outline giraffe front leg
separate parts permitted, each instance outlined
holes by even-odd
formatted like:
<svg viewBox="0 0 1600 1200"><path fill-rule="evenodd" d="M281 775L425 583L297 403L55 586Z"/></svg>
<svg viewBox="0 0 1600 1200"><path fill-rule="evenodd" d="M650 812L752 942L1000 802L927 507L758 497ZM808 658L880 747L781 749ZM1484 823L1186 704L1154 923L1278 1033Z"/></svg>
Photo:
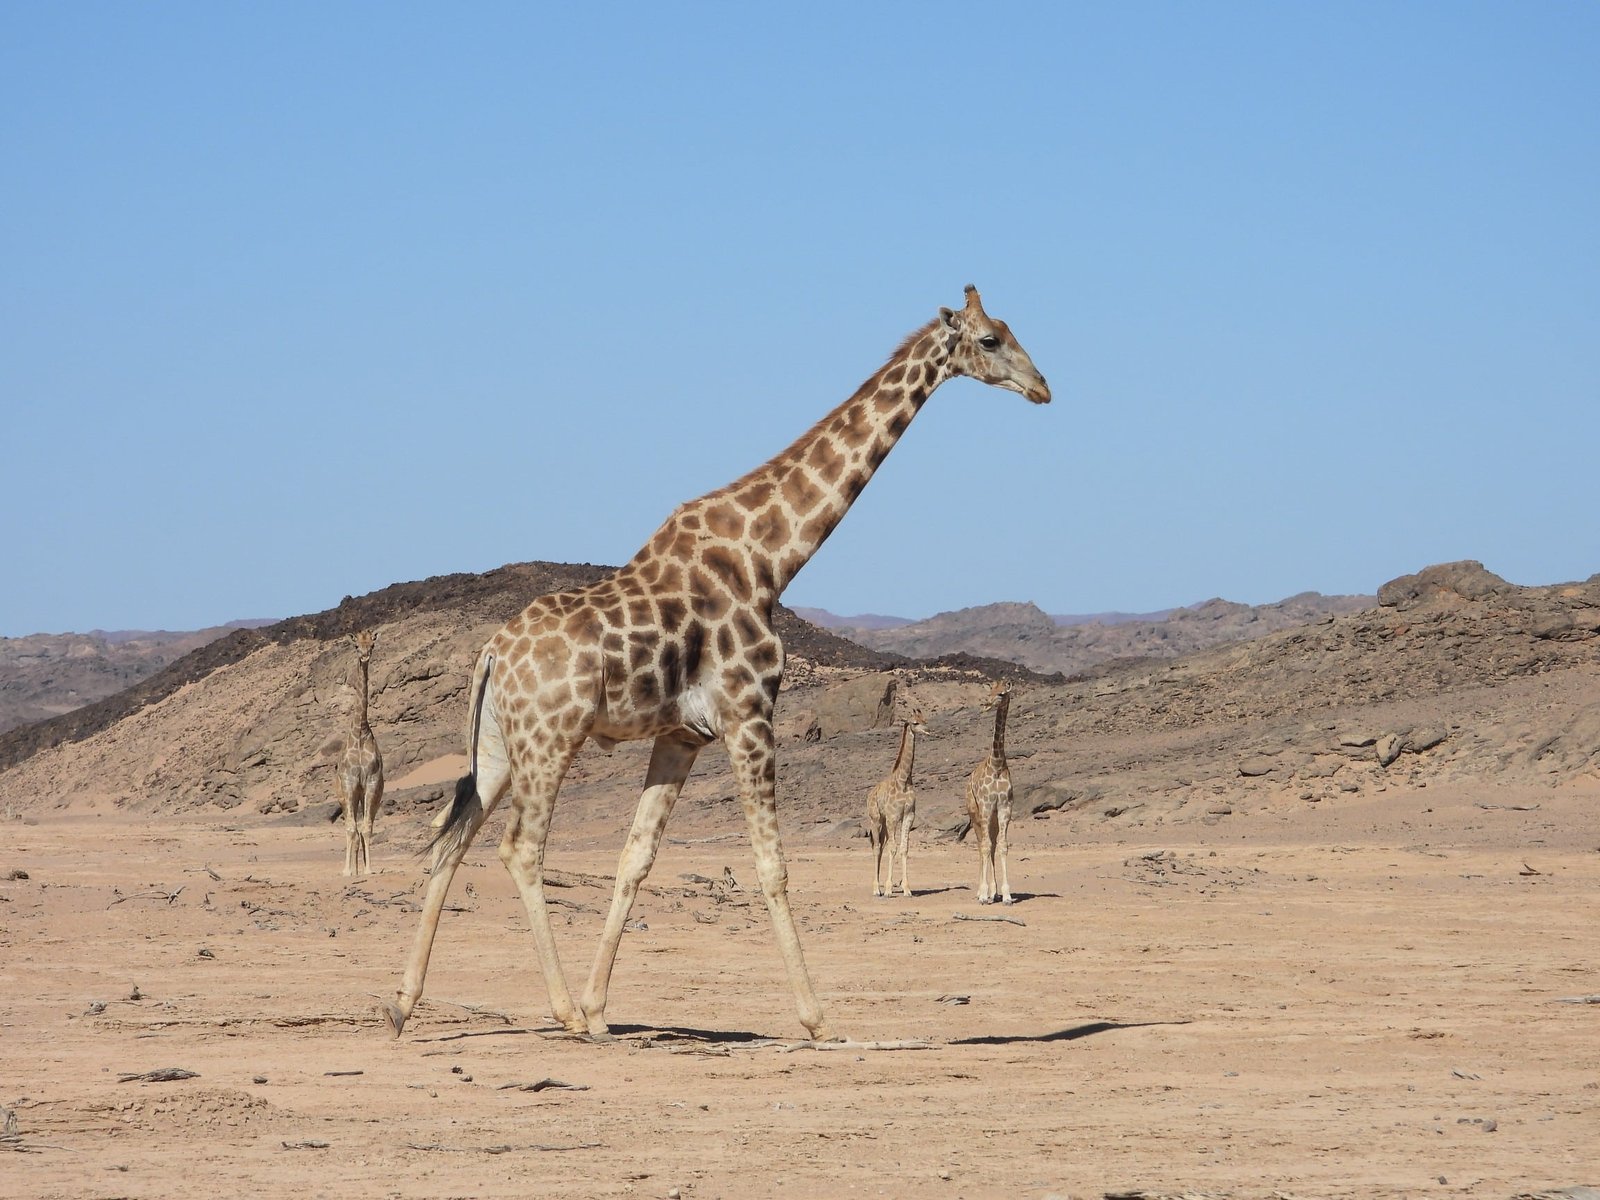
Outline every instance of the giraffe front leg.
<svg viewBox="0 0 1600 1200"><path fill-rule="evenodd" d="M626 921L640 886L653 865L667 821L698 754L699 746L663 736L655 742L646 780L633 823L619 861L612 901L582 1003L584 1020L591 1037L610 1036L604 1017L610 978Z"/></svg>
<svg viewBox="0 0 1600 1200"><path fill-rule="evenodd" d="M787 895L787 877L776 815L774 735L769 718L750 719L724 736L737 782L754 852L757 873L795 999L799 1020L813 1040L820 1041L829 1038L822 1010L811 983Z"/></svg>
<svg viewBox="0 0 1600 1200"><path fill-rule="evenodd" d="M381 775L367 789L365 809L363 813L360 850L361 854L361 870L365 873L371 873L370 847L374 832L376 818L383 794L383 781Z"/></svg>
<svg viewBox="0 0 1600 1200"><path fill-rule="evenodd" d="M1009 905L1014 903L1009 883L1007 851L1008 847L1008 832L1011 814L1009 800L1000 808L997 835L1000 882L1003 903Z"/></svg>
<svg viewBox="0 0 1600 1200"><path fill-rule="evenodd" d="M903 896L908 898L913 894L909 884L908 863L909 838L913 821L913 815L909 813L903 819L899 833L899 847L901 886Z"/></svg>
<svg viewBox="0 0 1600 1200"><path fill-rule="evenodd" d="M348 788L341 785L340 798L341 811L346 838L346 853L342 876L353 876L357 869L357 841L359 834L355 810L355 799Z"/></svg>

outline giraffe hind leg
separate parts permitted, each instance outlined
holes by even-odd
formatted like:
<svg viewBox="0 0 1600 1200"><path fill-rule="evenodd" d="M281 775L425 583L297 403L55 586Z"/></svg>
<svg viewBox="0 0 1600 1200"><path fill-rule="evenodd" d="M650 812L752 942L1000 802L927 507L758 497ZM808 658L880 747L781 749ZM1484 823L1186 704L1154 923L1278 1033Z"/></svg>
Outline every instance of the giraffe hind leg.
<svg viewBox="0 0 1600 1200"><path fill-rule="evenodd" d="M545 848L558 790L577 747L571 746L546 754L538 763L519 763L513 777L515 813L499 846L499 856L515 884L527 912L552 1013L569 1032L584 1033L587 1028L572 999L555 943L543 887Z"/></svg>
<svg viewBox="0 0 1600 1200"><path fill-rule="evenodd" d="M454 827L451 839L435 856L432 872L424 898L422 916L399 990L394 1001L383 1006L383 1011L394 1037L398 1038L421 995L432 947L448 890L454 874L478 830L497 801L499 797L485 805L474 803L466 811L465 821ZM476 801L476 789L470 775L458 785L458 796L463 783L469 785L472 797Z"/></svg>

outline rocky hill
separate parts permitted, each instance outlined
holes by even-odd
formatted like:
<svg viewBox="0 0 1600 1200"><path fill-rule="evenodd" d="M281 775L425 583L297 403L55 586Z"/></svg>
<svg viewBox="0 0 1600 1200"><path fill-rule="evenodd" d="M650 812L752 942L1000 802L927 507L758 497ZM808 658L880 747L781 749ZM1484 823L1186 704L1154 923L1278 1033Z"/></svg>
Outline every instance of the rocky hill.
<svg viewBox="0 0 1600 1200"><path fill-rule="evenodd" d="M1286 805L1331 804L1403 784L1493 788L1500 780L1554 787L1595 778L1600 764L1600 580L1538 588L1514 587L1472 562L1435 567L1383 586L1379 606L1172 658L1105 664L1070 682L1025 676L1015 690L1009 741L1021 804L1063 837L1082 824L1225 820L1230 813ZM167 810L212 806L258 812L326 811L333 790L326 749L340 728L351 656L342 632L365 624L379 628L370 714L387 763L389 811L436 804L461 768L468 666L479 643L529 591L601 570L527 563L482 576L451 576L348 600L335 610L215 642L165 680L153 680L57 745L19 744L20 729L0 741L12 767L0 772L0 804L16 812L39 806L95 804ZM958 826L964 776L987 749L991 726L978 705L995 662L926 664L877 656L784 617L793 670L779 701L780 785L787 827L828 836L853 836L864 791L894 760L896 715L918 706L938 736L920 744L917 774L923 826ZM570 811L625 826L643 776L648 746L582 753L562 794ZM675 824L739 828L740 820L725 756L714 746L703 753ZM395 825L420 837L425 824L415 818Z"/></svg>
<svg viewBox="0 0 1600 1200"><path fill-rule="evenodd" d="M192 632L139 631L39 634L16 638L0 638L0 732L62 714L122 690L159 671L190 652L237 629L269 624L264 621L242 621Z"/></svg>
<svg viewBox="0 0 1600 1200"><path fill-rule="evenodd" d="M1216 645L1245 640L1317 620L1332 614L1349 613L1373 606L1372 596L1328 596L1308 591L1273 604L1253 606L1218 599L1145 617L1114 613L1092 618L1053 618L1031 603L998 603L939 614L929 619L889 626L881 618L864 625L831 624L833 631L870 648L917 658L962 653L1012 660L1040 673L1078 674L1108 660L1151 657L1172 658Z"/></svg>
<svg viewBox="0 0 1600 1200"><path fill-rule="evenodd" d="M189 766L204 758L218 766L199 783L200 794L234 800L259 790L252 784L236 784L243 763L265 745L287 738L281 753L299 769L319 771L305 759L308 738L313 752L338 721L317 706L337 706L348 658L345 634L361 628L377 628L382 637L373 668L374 713L388 698L407 737L391 738L384 748L390 776L459 739L459 714L433 709L462 689L478 646L506 619L540 594L589 584L613 569L602 565L534 563L513 564L482 574L454 574L399 584L359 597L347 597L336 608L259 627L240 628L193 649L157 673L97 702L0 734L0 769L19 764L47 749L107 736L120 741L122 726L143 727L154 710L181 696L176 709L217 699L229 746L198 744L191 730L160 735L177 741L158 755L164 770L175 753ZM811 679L818 670L882 671L906 664L902 657L869 650L810 625L780 606L776 618L796 682ZM946 658L944 668L1029 679L1032 674L1010 662L985 663L961 654ZM155 792L158 802L183 793L198 781L182 773L171 777L177 793Z"/></svg>

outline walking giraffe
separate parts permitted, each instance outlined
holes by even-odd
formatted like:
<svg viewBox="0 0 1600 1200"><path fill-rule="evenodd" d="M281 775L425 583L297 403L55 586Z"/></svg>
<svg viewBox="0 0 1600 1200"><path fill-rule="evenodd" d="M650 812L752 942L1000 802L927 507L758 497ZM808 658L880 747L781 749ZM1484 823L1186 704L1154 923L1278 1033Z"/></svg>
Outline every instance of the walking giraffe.
<svg viewBox="0 0 1600 1200"><path fill-rule="evenodd" d="M1013 796L1011 778L1005 755L1005 731L1010 699L1009 683L997 680L982 707L996 710L992 753L976 766L970 775L966 793L966 802L972 830L976 837L980 863L980 877L977 896L979 904L994 902L996 893L996 860L998 856L1000 891L1004 904L1014 903L1009 884L1007 856L1008 831L1012 816Z"/></svg>
<svg viewBox="0 0 1600 1200"><path fill-rule="evenodd" d="M342 751L336 765L335 774L347 840L344 875L360 875L370 872L369 845L384 788L383 761L368 719L369 665L376 638L376 631L364 630L350 636L357 653L357 672L352 684L355 696Z"/></svg>
<svg viewBox="0 0 1600 1200"><path fill-rule="evenodd" d="M721 489L680 506L626 565L591 586L538 598L487 642L474 667L468 728L469 771L435 821L434 864L415 941L395 1001L384 1010L397 1037L421 994L433 940L452 876L485 818L509 791L512 808L498 853L525 902L554 1017L570 1031L606 1037L605 1008L610 977L628 913L655 858L667 820L701 748L719 738L727 750L754 851L756 871L802 1024L814 1040L827 1037L827 1026L808 974L789 902L776 813L773 711L783 669L783 649L773 626L773 607L786 586L832 532L935 388L951 377L968 376L1046 404L1049 386L1004 323L988 316L971 284L962 310L945 309L915 333L854 394L773 459ZM557 790L586 738L608 748L621 740L654 739L644 787L618 866L613 896L581 1005L574 1004L557 954L543 891L544 850Z"/></svg>

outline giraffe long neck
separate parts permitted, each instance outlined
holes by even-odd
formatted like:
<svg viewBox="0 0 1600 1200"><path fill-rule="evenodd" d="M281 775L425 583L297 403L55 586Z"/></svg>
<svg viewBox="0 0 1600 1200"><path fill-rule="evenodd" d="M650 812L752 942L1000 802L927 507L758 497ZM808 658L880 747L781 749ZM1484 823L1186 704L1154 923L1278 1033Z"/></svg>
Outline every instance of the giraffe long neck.
<svg viewBox="0 0 1600 1200"><path fill-rule="evenodd" d="M902 785L909 784L913 768L915 734L909 721L903 728L902 739L891 775Z"/></svg>
<svg viewBox="0 0 1600 1200"><path fill-rule="evenodd" d="M356 698L352 718L352 727L358 732L368 731L368 709L369 665L367 660L358 659L355 686Z"/></svg>
<svg viewBox="0 0 1600 1200"><path fill-rule="evenodd" d="M1009 706L1009 693L999 696L996 706L996 716L992 752L992 756L997 764L1003 764L1005 760L1005 731Z"/></svg>
<svg viewBox="0 0 1600 1200"><path fill-rule="evenodd" d="M834 530L934 389L951 376L949 349L936 320L909 336L888 362L847 399L777 456L730 484L678 508L629 565L637 570L662 557L698 558L739 600L770 605Z"/></svg>

